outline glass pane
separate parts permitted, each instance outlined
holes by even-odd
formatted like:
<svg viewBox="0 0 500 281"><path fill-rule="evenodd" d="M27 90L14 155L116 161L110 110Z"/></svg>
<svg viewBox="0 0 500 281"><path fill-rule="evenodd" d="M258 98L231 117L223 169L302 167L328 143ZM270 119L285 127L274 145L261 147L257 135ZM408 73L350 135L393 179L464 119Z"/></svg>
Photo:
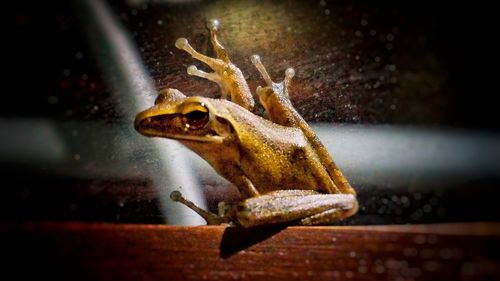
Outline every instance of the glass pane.
<svg viewBox="0 0 500 281"><path fill-rule="evenodd" d="M2 103L0 157L3 179L11 184L4 187L4 217L25 220L81 220L144 223L199 224L204 223L197 215L169 198L171 190L181 190L186 197L216 213L218 201L237 202L239 192L198 156L174 141L147 138L134 131L133 122L135 115L153 104L159 90L173 87L190 96L221 97L216 83L188 75L185 68L193 64L200 70L209 71L208 67L174 46L176 38L186 37L195 49L210 56L214 55L206 22L215 17L221 21L220 39L233 61L242 71L252 93L264 82L249 59L252 54L259 54L273 79L280 82L287 67L295 67L290 97L296 109L314 128L338 165L358 192L361 208L358 215L344 222L349 224L411 223L475 220L497 220L500 215L491 195L499 181L499 127L490 97L494 92L494 63L490 63L494 48L489 42L492 33L491 16L464 22L469 8L456 4L452 14L446 4L357 1L216 1L69 1L65 3L15 3L9 18L12 35L8 47L15 58L9 59L8 90ZM255 113L262 114L264 109L258 104Z"/></svg>

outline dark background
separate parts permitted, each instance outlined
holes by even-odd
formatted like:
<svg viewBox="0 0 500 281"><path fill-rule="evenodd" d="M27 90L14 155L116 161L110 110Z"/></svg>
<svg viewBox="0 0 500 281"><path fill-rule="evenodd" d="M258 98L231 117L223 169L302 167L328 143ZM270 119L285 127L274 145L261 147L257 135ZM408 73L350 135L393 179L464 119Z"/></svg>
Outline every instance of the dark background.
<svg viewBox="0 0 500 281"><path fill-rule="evenodd" d="M440 97L444 100L431 105L436 112L421 111L430 116L422 116L416 112L411 116L404 112L405 107L389 116L384 112L366 119L376 123L418 123L447 125L470 128L498 130L499 126L495 113L496 73L498 58L495 39L495 10L489 3L448 3L428 1L333 1L326 4L328 9L344 17L345 26L358 24L357 19L369 18L371 27L376 29L389 30L391 25L399 29L400 36L395 34L394 45L401 44L408 50L398 50L393 62L399 64L412 65L417 69L421 64L422 53L432 56L436 63L430 70L439 73L442 86L431 95L431 102ZM36 117L93 119L113 118L113 108L108 106L107 86L103 84L77 19L70 8L72 1L59 1L43 3L36 1L18 1L11 3L7 13L8 24L6 42L7 82L4 86L5 95L1 113L3 117ZM128 15L132 9L122 5L119 1L114 1L115 10L120 14L126 25L137 28L137 23L146 21L159 13L173 10L171 14L202 9L204 4L151 5L136 9L137 19ZM345 116L338 115L326 121L354 121ZM97 112L92 112L91 102L105 105ZM140 34L135 37L143 47L148 39ZM296 2L312 6L320 6L319 1ZM425 107L427 100L418 100L416 106ZM143 33L153 34L154 30L142 28ZM151 66L154 77L162 75ZM202 20L186 19L198 25ZM146 60L152 54L142 53ZM412 52L413 57L401 53ZM394 61L403 57L407 61ZM318 30L328 28L319 26ZM415 51L415 45L421 48ZM152 39L148 44L155 44Z"/></svg>

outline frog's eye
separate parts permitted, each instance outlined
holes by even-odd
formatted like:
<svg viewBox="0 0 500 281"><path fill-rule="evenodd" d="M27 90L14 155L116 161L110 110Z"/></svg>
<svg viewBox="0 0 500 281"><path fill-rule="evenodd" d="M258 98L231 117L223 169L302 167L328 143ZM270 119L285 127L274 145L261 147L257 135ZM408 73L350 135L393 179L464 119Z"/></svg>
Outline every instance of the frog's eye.
<svg viewBox="0 0 500 281"><path fill-rule="evenodd" d="M181 111L182 118L182 122L185 128L189 130L197 130L201 129L207 125L209 120L209 111L207 107L206 107L204 103L189 103L184 106Z"/></svg>

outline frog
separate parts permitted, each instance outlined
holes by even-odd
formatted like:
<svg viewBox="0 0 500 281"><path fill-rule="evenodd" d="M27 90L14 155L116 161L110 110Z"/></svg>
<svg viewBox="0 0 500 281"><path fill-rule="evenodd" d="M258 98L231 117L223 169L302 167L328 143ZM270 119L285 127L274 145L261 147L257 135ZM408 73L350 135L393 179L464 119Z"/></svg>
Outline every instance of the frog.
<svg viewBox="0 0 500 281"><path fill-rule="evenodd" d="M351 186L313 130L292 104L290 97L292 79L295 75L294 68L286 68L283 81L277 82L272 80L259 55L252 55L250 59L262 78L265 84L256 88L255 94L263 108L264 114L256 114L254 97L241 70L233 64L228 53L217 37L220 25L219 20L210 20L207 25L215 57L211 57L201 54L192 47L186 38L176 39L175 46L208 66L214 72L205 72L193 66L187 67L187 74L216 82L221 90L221 98L212 98L194 95L188 96L174 88L167 88L160 91L153 106L137 114L134 125L136 130L144 136L175 139L208 162L217 173L236 186L240 195L238 201L230 206L220 202L218 214L200 208L177 191L170 193L171 199L187 206L204 218L209 225L225 224L239 226L246 228L272 224L325 225L332 224L352 216L358 211L358 204L355 189Z"/></svg>

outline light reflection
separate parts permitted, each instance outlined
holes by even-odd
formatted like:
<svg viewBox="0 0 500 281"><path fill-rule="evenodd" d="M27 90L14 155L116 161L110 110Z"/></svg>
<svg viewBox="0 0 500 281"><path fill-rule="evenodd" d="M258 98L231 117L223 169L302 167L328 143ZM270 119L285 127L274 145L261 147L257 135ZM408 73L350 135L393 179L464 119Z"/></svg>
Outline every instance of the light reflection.
<svg viewBox="0 0 500 281"><path fill-rule="evenodd" d="M119 134L126 137L127 142L137 135L132 126L135 114L154 104L157 92L129 35L120 24L104 1L95 0L89 1L81 0L78 4L78 12L89 37L96 57L107 79L113 90L114 99L129 125ZM205 203L195 176L193 174L184 156L185 152L175 153L173 151L186 151L176 142L165 140L155 139L150 142L154 151L152 157L159 159L158 165L149 167L148 172L158 193L164 215L169 224L196 225L205 223L202 219L194 215L186 208L168 200L170 192L182 187L183 193L200 206L205 208ZM143 138L143 145L148 142Z"/></svg>

